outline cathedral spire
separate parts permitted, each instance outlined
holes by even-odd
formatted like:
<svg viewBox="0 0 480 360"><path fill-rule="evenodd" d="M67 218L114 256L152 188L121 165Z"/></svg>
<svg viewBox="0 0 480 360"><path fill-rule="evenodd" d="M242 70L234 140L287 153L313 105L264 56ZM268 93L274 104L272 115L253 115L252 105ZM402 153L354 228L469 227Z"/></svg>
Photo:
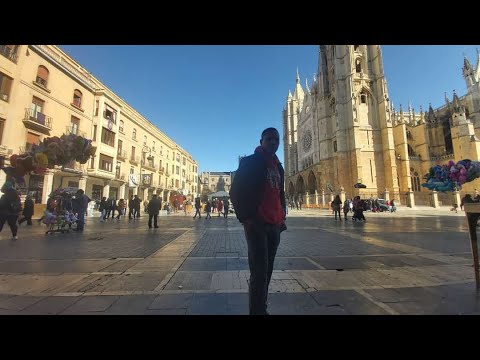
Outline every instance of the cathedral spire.
<svg viewBox="0 0 480 360"><path fill-rule="evenodd" d="M288 94L287 99L291 99L292 97L291 91L289 90Z"/></svg>
<svg viewBox="0 0 480 360"><path fill-rule="evenodd" d="M295 88L294 92L293 97L298 100L303 100L304 98L304 91L300 83L300 78L298 70L298 68L297 67L296 82Z"/></svg>

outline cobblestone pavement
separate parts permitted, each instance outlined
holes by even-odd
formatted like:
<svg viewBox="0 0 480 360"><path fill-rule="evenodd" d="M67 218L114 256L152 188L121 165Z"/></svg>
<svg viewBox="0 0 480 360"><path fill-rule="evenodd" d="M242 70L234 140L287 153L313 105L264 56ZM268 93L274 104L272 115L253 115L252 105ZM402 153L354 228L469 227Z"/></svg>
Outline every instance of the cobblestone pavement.
<svg viewBox="0 0 480 360"><path fill-rule="evenodd" d="M11 240L8 226L0 234L0 314L248 314L248 272L247 250L242 227L234 217L193 220L191 216L175 214L159 218L160 229L148 229L145 215L139 221L115 220L101 223L95 218L88 218L84 233L75 233L45 235L45 227L36 223L31 228L24 224L20 227L18 240ZM282 234L269 294L269 311L272 315L281 314L309 315L314 314L476 314L480 312L476 293L466 220L463 213L456 214L445 208L435 210L427 208L407 209L401 208L395 213L366 214L367 222L336 221L329 210L311 210L291 211L287 219L288 230Z"/></svg>

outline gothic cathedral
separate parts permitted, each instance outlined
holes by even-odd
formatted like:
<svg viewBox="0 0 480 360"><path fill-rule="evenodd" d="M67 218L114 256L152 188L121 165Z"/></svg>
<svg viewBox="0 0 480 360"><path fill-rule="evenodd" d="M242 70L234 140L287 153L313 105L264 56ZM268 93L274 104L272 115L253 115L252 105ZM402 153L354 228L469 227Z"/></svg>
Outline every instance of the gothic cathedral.
<svg viewBox="0 0 480 360"><path fill-rule="evenodd" d="M428 112L416 112L410 105L405 113L400 105L398 113L389 98L384 73L381 49L379 45L321 45L319 49L318 72L309 88L308 81L302 89L298 72L293 94L289 91L283 114L284 146L284 156L286 179L286 193L289 198L301 197L307 204L321 204L321 196L337 194L350 198L359 195L363 198L394 198L397 202L412 205L431 205L431 192L421 186L424 176L433 165L464 159L479 160L480 146L476 133L480 136L480 93L479 88L480 60L475 69L465 58L464 67L464 76L467 83L467 94L460 98L454 92L452 102L445 94L446 104L435 111L430 105ZM461 191L473 193L480 184L478 179L464 186ZM448 202L448 195L442 194L441 200Z"/></svg>

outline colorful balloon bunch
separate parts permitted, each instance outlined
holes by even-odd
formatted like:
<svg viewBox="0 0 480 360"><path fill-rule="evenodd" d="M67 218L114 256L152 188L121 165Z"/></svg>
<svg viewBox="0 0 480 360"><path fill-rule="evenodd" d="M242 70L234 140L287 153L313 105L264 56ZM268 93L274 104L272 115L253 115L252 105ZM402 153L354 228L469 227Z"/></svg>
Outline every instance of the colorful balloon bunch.
<svg viewBox="0 0 480 360"><path fill-rule="evenodd" d="M460 190L463 184L474 180L480 177L480 162L476 161L472 161L468 159L458 161L455 165L455 162L451 160L445 165L437 165L430 168L429 173L425 176L426 182L422 186L427 188L430 190L434 190L444 192Z"/></svg>
<svg viewBox="0 0 480 360"><path fill-rule="evenodd" d="M7 180L19 184L25 184L24 176L28 173L43 175L48 168L54 168L54 165L63 166L74 160L83 164L87 162L91 156L95 154L96 148L92 146L91 141L80 136L72 134L45 138L41 143L32 146L30 150L20 155L15 154L10 157L10 166L4 167L4 159L0 162L0 166L7 175Z"/></svg>

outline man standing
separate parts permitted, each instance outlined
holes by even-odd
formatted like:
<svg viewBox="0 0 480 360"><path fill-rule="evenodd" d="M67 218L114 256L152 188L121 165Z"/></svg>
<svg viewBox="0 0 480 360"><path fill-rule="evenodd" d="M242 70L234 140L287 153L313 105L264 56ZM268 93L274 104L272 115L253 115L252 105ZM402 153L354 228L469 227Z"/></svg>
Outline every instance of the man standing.
<svg viewBox="0 0 480 360"><path fill-rule="evenodd" d="M87 210L88 204L90 202L90 198L86 195L84 194L84 190L80 189L78 189L76 195L76 199L74 207L74 212L78 212L77 228L75 229L78 231L82 231L84 230L85 218L85 214Z"/></svg>
<svg viewBox="0 0 480 360"><path fill-rule="evenodd" d="M152 228L152 217L154 224L154 228L158 228L157 221L159 212L161 208L161 203L160 199L158 199L156 194L152 194L152 198L148 203L148 212L149 216L148 225L149 228Z"/></svg>
<svg viewBox="0 0 480 360"><path fill-rule="evenodd" d="M279 146L279 132L274 128L267 128L262 133L259 146L255 149L254 154L242 159L230 189L230 198L235 210L238 220L243 224L248 247L248 256L250 272L249 291L249 311L251 315L268 315L267 306L268 288L271 278L275 256L280 240L280 232L286 229L285 221L286 209L284 189L284 170L275 154Z"/></svg>

